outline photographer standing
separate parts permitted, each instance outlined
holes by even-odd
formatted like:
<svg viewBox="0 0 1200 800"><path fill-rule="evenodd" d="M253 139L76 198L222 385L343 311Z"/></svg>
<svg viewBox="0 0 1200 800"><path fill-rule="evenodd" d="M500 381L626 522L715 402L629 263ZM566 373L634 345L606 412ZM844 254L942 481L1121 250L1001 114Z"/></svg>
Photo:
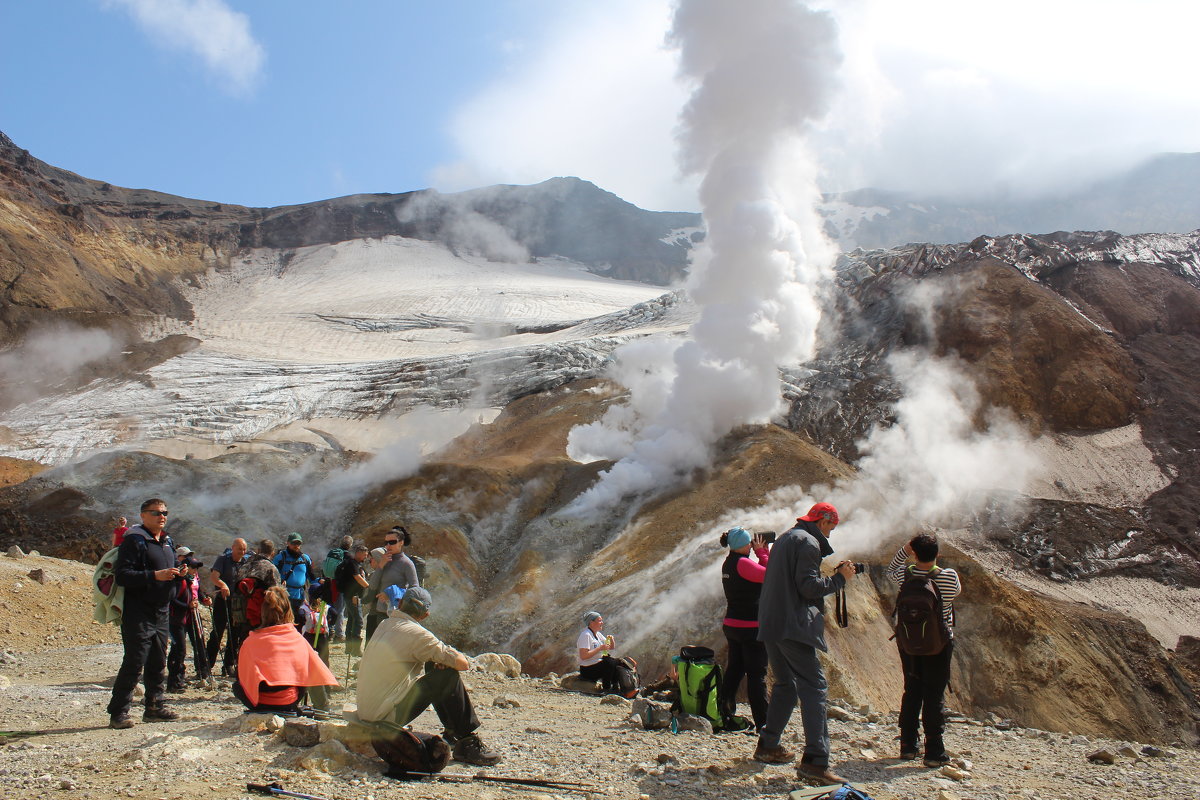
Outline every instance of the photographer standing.
<svg viewBox="0 0 1200 800"><path fill-rule="evenodd" d="M797 525L779 537L771 552L759 604L759 640L764 642L775 679L763 727L753 757L763 763L787 763L795 756L779 742L798 700L800 704L805 736L804 754L797 770L798 777L813 778L829 785L846 782L828 768L830 750L827 719L827 683L816 650L828 651L824 638L824 597L844 587L856 574L852 562L841 563L832 577L821 576L821 560L834 552L827 539L840 520L833 505L823 502L813 505L807 514L797 519Z"/></svg>
<svg viewBox="0 0 1200 800"><path fill-rule="evenodd" d="M721 569L722 585L728 607L721 626L728 645L728 661L720 693L724 704L720 711L723 716L730 717L736 713L736 696L743 676L746 680L747 697L756 731L760 732L765 724L768 701L766 678L768 660L765 646L758 638L759 599L770 555L765 538L760 534L752 535L742 527L735 527L721 535L720 543L730 549Z"/></svg>
<svg viewBox="0 0 1200 800"><path fill-rule="evenodd" d="M928 767L940 767L950 761L944 747L943 736L945 725L944 694L949 682L951 660L954 644L952 600L961 593L961 583L955 570L939 568L936 563L939 547L937 539L928 533L915 537L897 552L888 568L888 575L901 586L897 601L897 643L904 676L904 685L899 720L902 759L909 760L917 758L919 751L918 721L923 722L925 737L924 764Z"/></svg>

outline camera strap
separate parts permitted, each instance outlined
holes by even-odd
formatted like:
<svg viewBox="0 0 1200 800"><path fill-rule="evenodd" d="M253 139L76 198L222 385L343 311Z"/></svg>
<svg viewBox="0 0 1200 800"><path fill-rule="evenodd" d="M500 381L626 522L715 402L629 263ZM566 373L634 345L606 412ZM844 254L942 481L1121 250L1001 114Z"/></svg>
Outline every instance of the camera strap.
<svg viewBox="0 0 1200 800"><path fill-rule="evenodd" d="M845 628L848 627L848 613L845 586L838 588L835 592L835 618L839 627Z"/></svg>

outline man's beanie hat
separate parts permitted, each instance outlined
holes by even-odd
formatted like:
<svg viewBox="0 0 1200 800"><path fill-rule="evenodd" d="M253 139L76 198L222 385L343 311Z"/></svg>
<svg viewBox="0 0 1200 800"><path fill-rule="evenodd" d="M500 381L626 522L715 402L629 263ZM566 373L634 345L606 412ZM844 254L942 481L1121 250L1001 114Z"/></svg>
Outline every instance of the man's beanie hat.
<svg viewBox="0 0 1200 800"><path fill-rule="evenodd" d="M825 502L820 502L813 505L810 509L807 514L799 518L800 521L816 522L821 519L827 519L836 525L839 521L839 516L837 510L832 504Z"/></svg>
<svg viewBox="0 0 1200 800"><path fill-rule="evenodd" d="M730 549L737 550L749 544L751 540L751 534L742 527L736 527L729 530L726 535L727 539L727 544Z"/></svg>

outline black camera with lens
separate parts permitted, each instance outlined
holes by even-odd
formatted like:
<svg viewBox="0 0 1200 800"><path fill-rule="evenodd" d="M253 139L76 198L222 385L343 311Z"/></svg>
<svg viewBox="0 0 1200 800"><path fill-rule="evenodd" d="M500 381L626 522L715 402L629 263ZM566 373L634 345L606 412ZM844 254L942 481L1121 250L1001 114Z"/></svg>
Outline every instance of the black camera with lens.
<svg viewBox="0 0 1200 800"><path fill-rule="evenodd" d="M866 571L866 565L863 563L854 562L853 566L856 574L861 574Z"/></svg>

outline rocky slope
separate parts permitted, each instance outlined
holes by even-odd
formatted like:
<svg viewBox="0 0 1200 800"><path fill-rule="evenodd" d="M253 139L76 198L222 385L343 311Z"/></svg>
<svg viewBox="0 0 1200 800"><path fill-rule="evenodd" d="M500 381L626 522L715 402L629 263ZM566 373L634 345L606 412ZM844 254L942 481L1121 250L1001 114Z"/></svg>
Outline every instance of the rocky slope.
<svg viewBox="0 0 1200 800"><path fill-rule="evenodd" d="M531 202L528 215L512 211L521 187L471 194L451 211L437 198L410 216L392 214L403 196L346 199L284 210L204 209L198 202L102 186L51 168L3 143L5 318L13 335L34 322L67 318L117 324L131 339L32 399L11 397L0 426L2 452L58 462L98 446L157 448L157 453L114 450L26 477L25 463L11 463L13 484L0 489L0 549L16 544L71 558L93 558L105 549L112 518L152 495L169 499L176 538L211 558L237 533L252 538L302 531L314 553L347 530L373 544L398 520L413 530L439 604L439 629L465 648L512 651L533 675L568 668L577 620L589 607L603 610L622 644L655 674L683 642L719 643L718 532L735 523L782 531L814 496L855 477L865 435L895 423L903 387L888 357L903 351L925 360L954 359L982 399L975 427L985 427L992 409L1005 411L1049 471L1010 502L992 502L943 525L952 562L973 586L961 603L962 644L954 678L954 704L970 714L996 713L1030 726L1094 735L1195 742L1200 715L1193 653L1200 602L1197 378L1189 367L1200 353L1200 243L1197 236L1023 235L850 254L839 263L817 359L784 370L787 413L777 424L736 430L718 444L709 467L641 502L628 499L599 520L573 516L568 507L609 464L580 464L566 457L566 432L625 399L620 387L597 381L614 346L636 335L670 335L685 328L693 311L681 295L583 274L572 264L495 262L553 242L543 218L569 232L573 212ZM876 510L887 523L852 555L875 566L852 590L853 625L831 635L830 674L836 697L890 711L899 697L885 621L892 591L879 569L917 524L887 514L887 497ZM400 414L419 404L472 413L415 417L418 435L395 446ZM446 220L459 212L492 220L505 236L476 238ZM552 181L538 201L589 204L590 188ZM428 243L389 226L435 220L442 239ZM599 243L588 240L573 255L604 271ZM661 230L681 253L692 234Z"/></svg>

